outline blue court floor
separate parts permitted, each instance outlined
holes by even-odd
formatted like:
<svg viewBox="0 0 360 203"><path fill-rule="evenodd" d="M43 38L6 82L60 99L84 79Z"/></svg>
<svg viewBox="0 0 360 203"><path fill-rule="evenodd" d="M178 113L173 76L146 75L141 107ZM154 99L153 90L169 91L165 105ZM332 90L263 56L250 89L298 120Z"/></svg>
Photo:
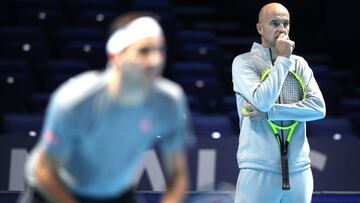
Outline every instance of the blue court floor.
<svg viewBox="0 0 360 203"><path fill-rule="evenodd" d="M360 203L360 191L358 192L324 191L320 192L314 192L313 196L312 203ZM230 193L222 192L190 192L187 199L185 203L232 203L232 199ZM141 202L139 203L158 203L160 198L162 194L161 192L138 192L138 195ZM15 203L20 193L18 192L0 192L0 203Z"/></svg>

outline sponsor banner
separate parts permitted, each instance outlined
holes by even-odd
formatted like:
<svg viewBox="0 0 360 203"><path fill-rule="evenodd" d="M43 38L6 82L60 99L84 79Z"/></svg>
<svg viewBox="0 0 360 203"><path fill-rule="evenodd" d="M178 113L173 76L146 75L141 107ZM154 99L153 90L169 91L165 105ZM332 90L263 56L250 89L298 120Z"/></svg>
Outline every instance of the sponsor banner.
<svg viewBox="0 0 360 203"><path fill-rule="evenodd" d="M360 163L357 157L360 153L360 139L356 138L345 138L338 140L331 139L327 137L310 137L309 142L312 150L310 155L315 184L314 191L360 191ZM198 138L197 143L188 153L189 166L191 178L191 191L211 191L215 190L234 191L239 169L238 171L236 160L236 153L238 142L238 138L234 136L224 136L218 139L208 138ZM37 141L35 137L26 137L2 135L0 138L0 191L22 191L24 188L24 164L30 151ZM166 176L162 165L161 158L155 150L149 150L145 155L144 163L140 166L135 178L138 183L138 189L144 191L163 191L166 186Z"/></svg>

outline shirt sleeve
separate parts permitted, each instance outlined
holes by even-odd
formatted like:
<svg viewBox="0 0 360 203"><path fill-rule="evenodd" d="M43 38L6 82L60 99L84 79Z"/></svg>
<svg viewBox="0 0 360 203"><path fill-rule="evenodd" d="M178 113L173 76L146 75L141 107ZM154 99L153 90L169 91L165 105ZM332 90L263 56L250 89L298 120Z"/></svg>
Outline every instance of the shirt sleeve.
<svg viewBox="0 0 360 203"><path fill-rule="evenodd" d="M72 112L70 107L60 101L56 98L52 98L46 112L45 120L44 125L42 130L41 143L44 147L46 152L50 155L57 157L63 158L65 159L69 157L74 147L74 139L75 141L74 133L75 121L74 112Z"/></svg>
<svg viewBox="0 0 360 203"><path fill-rule="evenodd" d="M302 67L303 73L303 78L306 90L306 98L301 101L289 104L275 104L268 112L268 118L271 120L287 120L306 121L310 121L320 119L325 117L326 111L325 102L319 87L314 77L313 73L311 69L304 59L300 59L299 63Z"/></svg>
<svg viewBox="0 0 360 203"><path fill-rule="evenodd" d="M192 125L191 126L189 111L185 96L182 92L181 95L177 98L173 104L175 108L168 108L172 111L166 121L170 127L170 132L161 140L160 147L161 151L165 153L182 151L189 147L193 145L195 141L195 137L194 137Z"/></svg>
<svg viewBox="0 0 360 203"><path fill-rule="evenodd" d="M266 78L265 80L261 81L261 73L258 71L256 71L254 61L251 61L253 57L247 57L244 55L240 55L234 59L232 67L232 75L234 87L234 91L240 94L257 109L263 112L268 112L275 103L281 91L282 84L284 83L285 79L290 68L293 65L293 61L285 57L278 57L274 64L272 70Z"/></svg>

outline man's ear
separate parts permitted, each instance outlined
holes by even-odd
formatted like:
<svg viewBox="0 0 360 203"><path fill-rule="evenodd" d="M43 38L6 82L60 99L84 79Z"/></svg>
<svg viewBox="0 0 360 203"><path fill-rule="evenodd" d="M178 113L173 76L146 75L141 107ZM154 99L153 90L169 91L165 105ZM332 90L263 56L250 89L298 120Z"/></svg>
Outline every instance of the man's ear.
<svg viewBox="0 0 360 203"><path fill-rule="evenodd" d="M108 64L112 64L114 67L119 68L117 67L121 64L119 63L122 63L122 57L124 57L120 54L108 54Z"/></svg>
<svg viewBox="0 0 360 203"><path fill-rule="evenodd" d="M115 55L116 54L112 54L111 53L107 54L107 57L109 62L113 62Z"/></svg>
<svg viewBox="0 0 360 203"><path fill-rule="evenodd" d="M121 60L124 58L124 53L122 52L118 53L116 53L108 54L108 60L109 62L113 62Z"/></svg>
<svg viewBox="0 0 360 203"><path fill-rule="evenodd" d="M262 26L259 22L256 24L256 28L259 34L262 36Z"/></svg>

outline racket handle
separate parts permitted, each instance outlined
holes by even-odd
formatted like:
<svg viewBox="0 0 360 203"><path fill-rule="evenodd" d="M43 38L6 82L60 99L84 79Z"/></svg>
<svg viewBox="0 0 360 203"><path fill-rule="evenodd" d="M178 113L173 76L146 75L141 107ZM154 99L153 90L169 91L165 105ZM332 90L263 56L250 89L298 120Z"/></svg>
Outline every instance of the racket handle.
<svg viewBox="0 0 360 203"><path fill-rule="evenodd" d="M290 190L289 172L288 163L287 147L287 145L282 151L281 161L282 171L282 190Z"/></svg>

